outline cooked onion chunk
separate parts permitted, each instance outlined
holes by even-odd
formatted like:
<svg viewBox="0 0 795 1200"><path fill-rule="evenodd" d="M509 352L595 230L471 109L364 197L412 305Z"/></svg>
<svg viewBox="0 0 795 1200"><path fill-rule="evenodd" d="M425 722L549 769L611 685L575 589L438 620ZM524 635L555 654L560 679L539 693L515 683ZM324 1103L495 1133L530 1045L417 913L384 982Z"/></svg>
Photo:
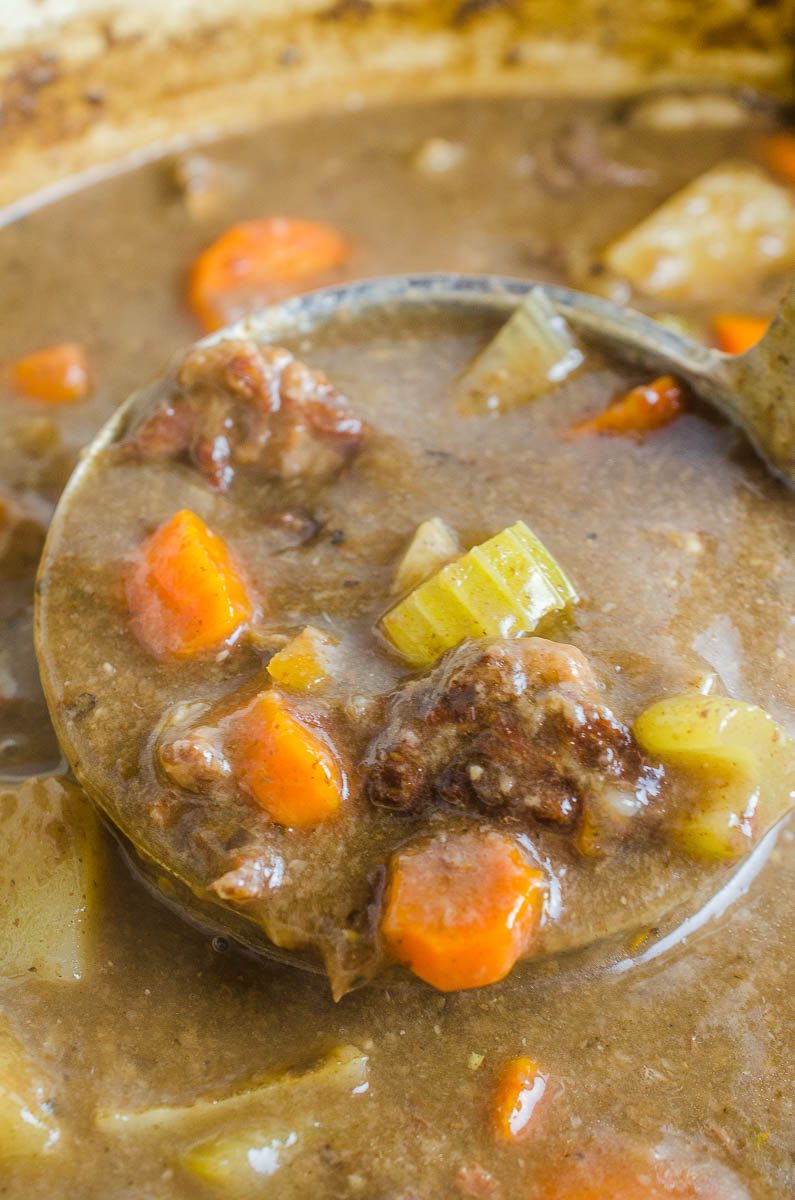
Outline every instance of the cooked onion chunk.
<svg viewBox="0 0 795 1200"><path fill-rule="evenodd" d="M3 871L0 877L0 976L11 978L34 975L39 980L71 982L83 978L90 966L101 899L103 852L99 823L92 806L73 784L55 778L35 779L0 791L0 831L3 841Z"/></svg>
<svg viewBox="0 0 795 1200"><path fill-rule="evenodd" d="M699 781L698 798L673 816L671 838L690 854L705 859L730 859L742 856L795 804L795 741L760 707L726 697L705 697L699 693L671 697L651 706L635 721L634 736L645 751L690 774Z"/></svg>
<svg viewBox="0 0 795 1200"><path fill-rule="evenodd" d="M517 522L440 570L410 593L384 616L381 622L382 631L392 646L413 664L421 667L432 664L440 655L466 638L493 636L511 637L535 631L542 619L578 601L575 589L553 557L523 522Z"/></svg>
<svg viewBox="0 0 795 1200"><path fill-rule="evenodd" d="M470 412L505 411L551 391L582 364L583 354L576 344L565 321L541 289L533 288L523 299L510 318L493 339L466 369L455 385L461 407Z"/></svg>
<svg viewBox="0 0 795 1200"><path fill-rule="evenodd" d="M52 1149L59 1140L59 1130L50 1113L48 1101L50 1081L35 1068L4 1020L0 1017L0 1163L11 1158L35 1158L43 1152Z"/></svg>
<svg viewBox="0 0 795 1200"><path fill-rule="evenodd" d="M698 177L607 248L603 259L609 269L630 281L640 292L670 299L724 301L728 291L775 270L784 270L795 264L795 203L789 190L771 180L763 170L750 164L733 162L720 165Z"/></svg>

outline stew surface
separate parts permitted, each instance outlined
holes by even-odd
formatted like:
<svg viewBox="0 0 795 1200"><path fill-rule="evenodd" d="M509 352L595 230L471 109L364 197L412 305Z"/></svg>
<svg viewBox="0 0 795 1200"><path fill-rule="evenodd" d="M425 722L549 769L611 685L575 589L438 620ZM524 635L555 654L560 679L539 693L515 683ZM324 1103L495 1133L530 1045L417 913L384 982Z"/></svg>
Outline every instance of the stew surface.
<svg viewBox="0 0 795 1200"><path fill-rule="evenodd" d="M21 948L7 936L1 1011L37 1113L39 1152L4 1159L0 1194L108 1196L307 1195L385 1197L782 1197L792 1189L791 830L766 843L708 920L658 954L656 926L672 907L727 879L732 855L705 855L667 833L705 791L705 781L644 742L638 718L661 698L697 693L757 704L792 735L794 507L732 430L684 396L669 422L613 437L574 428L649 379L584 347L585 363L557 389L508 411L461 413L455 380L496 329L494 321L340 322L301 339L279 363L279 418L263 438L240 391L267 375L271 354L246 341L188 355L89 467L58 528L43 598L45 667L71 760L139 852L172 865L198 894L197 919L221 907L254 916L278 944L323 957L338 996L386 966L384 978L333 1003L326 979L254 959L190 926L148 894L66 778L37 679L30 635L32 578L49 515L80 448L126 394L159 371L205 326L238 314L257 296L210 292L215 309L197 308L198 254L233 223L281 213L325 223L340 236L301 250L322 264L313 282L409 270L492 271L574 283L628 296L624 275L643 258L619 240L671 195L708 171L728 169L735 188L774 187L764 202L783 205L787 186L759 164L774 116L753 108L716 123L691 100L690 128L673 128L662 99L634 109L532 102L457 103L335 116L223 143L103 183L4 228L0 242L9 306L0 337L0 359L12 364L39 347L70 342L87 352L86 398L25 393L18 374L5 382L0 411L0 476L3 482L2 815L38 913ZM378 623L412 588L394 580L416 528L435 518L457 543L435 568L524 521L570 578L578 600L547 613L534 638L469 640L424 664L408 662ZM493 968L504 980L478 991L398 950L398 882L422 876L416 855L442 839L449 859L476 839L484 880L496 860L520 877L534 938ZM189 642L150 607L152 566L178 512L180 537L210 550L235 614L213 642ZM323 818L273 817L277 797L251 774L251 712L263 699L324 768L325 786L307 787ZM659 285L638 267L632 300L708 339L727 306L721 272L688 247L690 267ZM746 254L730 307L748 318L769 316L782 285L789 228L778 223L760 265ZM500 717L521 741L553 713L565 731L539 765L497 742L472 747L509 679ZM310 689L270 666L307 626L327 640L328 678ZM80 863L53 916L24 856L34 830L55 863ZM622 939L608 960L544 956L618 932ZM67 937L52 937L71 888L83 897ZM532 783L535 807L504 783L507 770ZM476 712L464 719L452 698L464 690ZM735 779L725 761L711 772L728 789ZM195 425L215 405L221 426ZM554 770L563 745L575 760ZM445 991L410 980L405 966Z"/></svg>

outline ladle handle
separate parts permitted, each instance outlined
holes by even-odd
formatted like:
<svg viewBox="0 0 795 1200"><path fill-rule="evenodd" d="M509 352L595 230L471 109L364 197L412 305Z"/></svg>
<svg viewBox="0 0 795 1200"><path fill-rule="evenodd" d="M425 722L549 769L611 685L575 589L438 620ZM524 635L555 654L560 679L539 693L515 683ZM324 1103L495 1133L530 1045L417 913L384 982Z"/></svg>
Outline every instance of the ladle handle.
<svg viewBox="0 0 795 1200"><path fill-rule="evenodd" d="M743 354L726 362L721 376L726 392L722 403L745 428L763 456L786 481L795 487L795 283L787 293L770 327L758 344Z"/></svg>

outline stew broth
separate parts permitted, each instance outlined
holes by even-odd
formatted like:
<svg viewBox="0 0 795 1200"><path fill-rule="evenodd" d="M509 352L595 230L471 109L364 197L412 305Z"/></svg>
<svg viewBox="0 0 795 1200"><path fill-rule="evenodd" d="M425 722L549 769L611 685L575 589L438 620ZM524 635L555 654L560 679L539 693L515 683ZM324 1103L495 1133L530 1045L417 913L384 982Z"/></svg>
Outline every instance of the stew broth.
<svg viewBox="0 0 795 1200"><path fill-rule="evenodd" d="M282 1098L273 1173L259 1172L252 1195L369 1197L552 1196L560 1165L597 1146L624 1157L658 1150L675 1164L699 1164L686 1196L783 1198L793 1187L792 1013L792 832L786 826L740 897L667 953L623 970L565 958L523 968L490 989L443 996L413 982L393 981L331 1001L326 980L249 958L187 925L150 896L107 841L94 949L81 981L16 980L0 994L0 1009L35 1063L48 1074L60 1141L44 1155L2 1163L0 1193L8 1196L165 1197L214 1195L180 1160L199 1135L97 1126L96 1114L219 1096L237 1083L310 1062L332 1046L351 1043L368 1057L368 1090L345 1089L310 1117L319 1133L288 1138L307 1119L304 1093ZM4 559L3 740L6 803L30 804L31 776L61 769L28 644L36 522L43 525L81 445L127 394L163 367L198 332L183 304L184 276L191 259L231 222L273 212L330 220L353 242L346 277L415 270L487 271L606 286L592 269L602 247L692 178L723 159L756 155L758 113L733 128L639 132L629 112L587 104L502 101L366 111L270 129L200 151L219 169L203 212L190 204L171 163L154 163L27 215L0 234L0 264L9 302L0 335L2 361L67 338L88 346L96 383L87 401L55 409L5 391L0 409L0 474L4 489L32 509L32 543ZM347 477L323 494L322 529L354 541L321 537L312 555L320 578L357 579L352 614L369 627L373 606L413 528L431 515L443 516L469 546L522 516L547 543L586 597L565 637L597 662L614 708L628 720L660 693L698 688L713 674L727 692L762 705L792 733L794 507L730 429L695 409L639 445L625 439L564 440L560 432L637 379L594 358L580 383L500 417L455 422L438 395L483 336L440 329L432 341L369 336L354 366L346 336L321 338L294 349L348 393L353 407L397 449L378 460L371 489L358 495ZM495 1142L487 1116L499 1066L515 1055L529 1055L548 1072L547 1095L531 1135L515 1146ZM143 468L133 490L119 477L114 502L137 536L165 515L155 476ZM90 608L69 633L102 661L100 614ZM732 298L732 307L769 312L778 289L774 280ZM363 690L385 691L400 673L386 660L367 678ZM716 307L680 304L676 311L702 329ZM221 522L221 501L201 492L206 519ZM93 554L108 548L86 525L79 531ZM294 588L287 557L281 587ZM365 558L377 569L359 580Z"/></svg>

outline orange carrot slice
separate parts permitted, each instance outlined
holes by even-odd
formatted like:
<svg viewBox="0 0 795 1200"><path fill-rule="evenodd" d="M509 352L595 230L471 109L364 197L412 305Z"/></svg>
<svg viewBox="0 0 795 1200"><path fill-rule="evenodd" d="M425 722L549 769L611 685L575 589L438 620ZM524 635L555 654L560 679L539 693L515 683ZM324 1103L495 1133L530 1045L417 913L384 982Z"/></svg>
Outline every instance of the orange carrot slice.
<svg viewBox="0 0 795 1200"><path fill-rule="evenodd" d="M333 817L338 810L345 794L345 783L342 769L330 746L291 711L282 695L273 689L258 694L250 704L232 717L228 752L241 787L261 805L276 823L297 828L309 828Z"/></svg>
<svg viewBox="0 0 795 1200"><path fill-rule="evenodd" d="M212 532L195 513L183 509L163 524L143 544L126 580L126 592L133 630L143 645L158 657L190 657L229 641L252 615L253 607L241 574L222 539Z"/></svg>
<svg viewBox="0 0 795 1200"><path fill-rule="evenodd" d="M725 1168L700 1161L696 1168L680 1154L659 1154L633 1146L599 1149L587 1146L580 1152L569 1156L561 1164L550 1164L545 1181L529 1192L528 1200L730 1200L738 1196L736 1179Z"/></svg>
<svg viewBox="0 0 795 1200"><path fill-rule="evenodd" d="M188 304L206 331L213 331L260 305L268 303L322 282L327 275L346 261L351 253L349 243L338 231L325 223L279 217L273 217L245 222L232 226L197 258L191 271L188 284Z"/></svg>
<svg viewBox="0 0 795 1200"><path fill-rule="evenodd" d="M741 354L756 345L770 325L770 319L742 314L717 314L712 321L712 328L719 348L728 354Z"/></svg>
<svg viewBox="0 0 795 1200"><path fill-rule="evenodd" d="M635 437L641 439L649 433L674 421L684 410L682 388L672 376L662 376L647 384L637 386L608 406L604 411L573 426L568 433L573 436L587 434Z"/></svg>
<svg viewBox="0 0 795 1200"><path fill-rule="evenodd" d="M766 166L781 179L786 182L795 183L795 133L780 132L764 136L759 143L759 153Z"/></svg>
<svg viewBox="0 0 795 1200"><path fill-rule="evenodd" d="M500 1070L493 1102L491 1118L492 1129L497 1138L507 1141L517 1141L528 1133L535 1112L546 1091L548 1077L530 1057L516 1057L505 1062Z"/></svg>
<svg viewBox="0 0 795 1200"><path fill-rule="evenodd" d="M529 946L540 924L545 894L545 880L542 872L528 862L515 841L501 834L464 831L441 836L398 852L392 860L381 929L385 942L396 959L409 967L417 976L444 992L492 984L505 976Z"/></svg>
<svg viewBox="0 0 795 1200"><path fill-rule="evenodd" d="M18 360L9 366L9 375L13 386L25 396L50 404L64 404L84 399L91 390L91 374L87 355L84 347L76 343L63 343L46 347Z"/></svg>

